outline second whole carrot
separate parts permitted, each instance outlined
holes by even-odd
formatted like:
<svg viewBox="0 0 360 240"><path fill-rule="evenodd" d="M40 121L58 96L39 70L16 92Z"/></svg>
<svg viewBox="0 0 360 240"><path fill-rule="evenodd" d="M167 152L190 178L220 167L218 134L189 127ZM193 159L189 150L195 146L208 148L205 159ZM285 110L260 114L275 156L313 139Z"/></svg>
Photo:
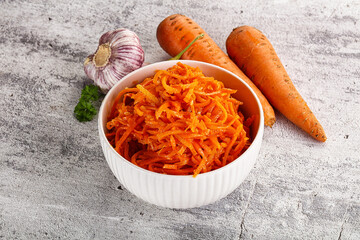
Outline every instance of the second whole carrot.
<svg viewBox="0 0 360 240"><path fill-rule="evenodd" d="M164 19L159 25L157 29L157 39L160 45L170 56L174 57L179 53L194 39L200 34L204 34L204 36L193 44L189 48L181 57L181 59L202 61L222 67L230 71L238 76L246 82L254 91L260 100L264 113L265 125L272 127L275 121L275 114L272 107L262 93L254 84L218 46L204 30L195 22L191 19L183 15L175 14Z"/></svg>
<svg viewBox="0 0 360 240"><path fill-rule="evenodd" d="M295 87L270 42L261 31L249 26L242 26L233 30L227 39L226 44L227 51L230 57L240 68L256 85L262 92L273 106L278 110L286 117L296 125L305 131L317 140L324 142L327 138L321 125L309 107Z"/></svg>

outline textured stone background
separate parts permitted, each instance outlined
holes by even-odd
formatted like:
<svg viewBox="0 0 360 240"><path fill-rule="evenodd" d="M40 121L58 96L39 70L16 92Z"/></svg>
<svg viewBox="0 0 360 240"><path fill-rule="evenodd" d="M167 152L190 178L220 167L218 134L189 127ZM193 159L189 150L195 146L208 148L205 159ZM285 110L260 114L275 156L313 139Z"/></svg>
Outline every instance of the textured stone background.
<svg viewBox="0 0 360 240"><path fill-rule="evenodd" d="M360 1L308 1L284 0L264 1L260 0L235 2L231 1L108 1L8 1L0 0L0 219L0 238L9 239L267 239L360 239L360 82ZM266 128L262 147L256 166L241 186L228 196L212 205L188 210L176 210L160 208L146 203L132 195L118 183L106 163L98 139L97 122L78 123L73 116L73 111L84 85L89 83L82 69L82 61L96 49L98 39L102 33L120 27L132 29L139 35L146 54L146 62L154 62L167 59L167 54L159 47L155 36L156 28L162 19L173 13L182 13L192 18L202 26L223 49L226 38L233 28L240 25L252 25L263 31L272 42L294 83L322 123L327 133L328 141L323 144L314 141L279 114L277 123L272 129Z"/></svg>

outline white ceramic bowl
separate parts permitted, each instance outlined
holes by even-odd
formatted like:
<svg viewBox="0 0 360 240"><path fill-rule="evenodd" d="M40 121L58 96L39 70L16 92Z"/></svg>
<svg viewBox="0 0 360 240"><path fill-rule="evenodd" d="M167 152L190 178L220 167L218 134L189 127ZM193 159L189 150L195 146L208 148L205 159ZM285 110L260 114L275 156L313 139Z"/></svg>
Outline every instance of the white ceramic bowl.
<svg viewBox="0 0 360 240"><path fill-rule="evenodd" d="M253 139L252 143L248 149L238 158L229 164L219 169L210 172L199 174L195 179L192 175L184 176L167 175L152 172L141 168L128 161L115 151L106 138L106 119L116 95L126 87L133 87L135 81L140 82L146 78L154 75L155 70L166 69L174 65L179 62L178 60L160 62L145 66L129 74L116 84L107 94L103 101L99 112L98 125L101 145L106 159L113 173L122 185L133 194L147 202L163 207L174 208L191 208L206 205L214 202L226 196L239 186L249 173L253 167L261 145L264 128L264 121L263 112L259 101L255 94L245 82L235 75L224 69L208 63L186 60L180 60L185 64L195 67L199 67L206 76L212 76L216 79L224 82L225 86L238 91L233 96L244 103L241 110L245 116L255 115L258 116L252 127Z"/></svg>

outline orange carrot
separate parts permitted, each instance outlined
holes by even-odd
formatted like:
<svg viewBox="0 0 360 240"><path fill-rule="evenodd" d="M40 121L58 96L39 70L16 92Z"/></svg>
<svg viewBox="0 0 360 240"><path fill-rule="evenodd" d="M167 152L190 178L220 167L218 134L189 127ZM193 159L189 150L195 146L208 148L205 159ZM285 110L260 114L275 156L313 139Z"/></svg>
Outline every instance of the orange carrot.
<svg viewBox="0 0 360 240"><path fill-rule="evenodd" d="M108 133L106 135L110 143L119 154L137 166L156 172L167 174L185 175L193 174L193 176L219 168L233 161L247 149L251 142L249 129L250 116L247 121L238 110L241 102L231 97L236 91L224 87L223 83L218 81L211 77L204 76L200 69L192 67L179 63L167 70L158 70L154 77L145 79L142 83L133 88L129 88L120 92L116 98L109 116L107 124ZM243 125L246 121L247 126Z"/></svg>
<svg viewBox="0 0 360 240"><path fill-rule="evenodd" d="M327 139L324 131L321 125L317 119L297 90L292 82L269 40L258 30L252 27L246 26L242 26L233 30L227 39L226 44L227 51L230 57L241 69L256 85L262 92L273 106L281 112L287 118L299 127L311 135L315 139L323 142Z"/></svg>
<svg viewBox="0 0 360 240"><path fill-rule="evenodd" d="M189 48L181 57L182 59L203 61L209 63L222 67L234 73L246 82L254 91L258 97L262 105L264 113L265 125L270 126L271 127L275 122L275 113L268 101L256 86L251 81L217 45L203 29L199 25L189 18L183 15L175 14L164 19L159 25L157 29L157 39L161 47L171 56L175 56L183 50L194 39L200 34L204 34L204 36L193 44Z"/></svg>

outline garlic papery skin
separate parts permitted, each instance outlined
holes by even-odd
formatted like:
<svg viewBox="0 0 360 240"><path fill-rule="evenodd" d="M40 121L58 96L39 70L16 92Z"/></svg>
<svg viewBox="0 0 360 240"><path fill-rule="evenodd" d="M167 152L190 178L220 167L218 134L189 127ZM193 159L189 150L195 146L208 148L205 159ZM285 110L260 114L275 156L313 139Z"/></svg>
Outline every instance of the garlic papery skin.
<svg viewBox="0 0 360 240"><path fill-rule="evenodd" d="M102 35L99 41L99 45L95 53L87 57L84 63L84 70L87 76L94 81L95 85L99 86L99 87L103 93L107 93L116 83L126 75L142 66L145 58L143 49L140 43L138 36L133 32L125 28L121 28L116 30L108 32Z"/></svg>

